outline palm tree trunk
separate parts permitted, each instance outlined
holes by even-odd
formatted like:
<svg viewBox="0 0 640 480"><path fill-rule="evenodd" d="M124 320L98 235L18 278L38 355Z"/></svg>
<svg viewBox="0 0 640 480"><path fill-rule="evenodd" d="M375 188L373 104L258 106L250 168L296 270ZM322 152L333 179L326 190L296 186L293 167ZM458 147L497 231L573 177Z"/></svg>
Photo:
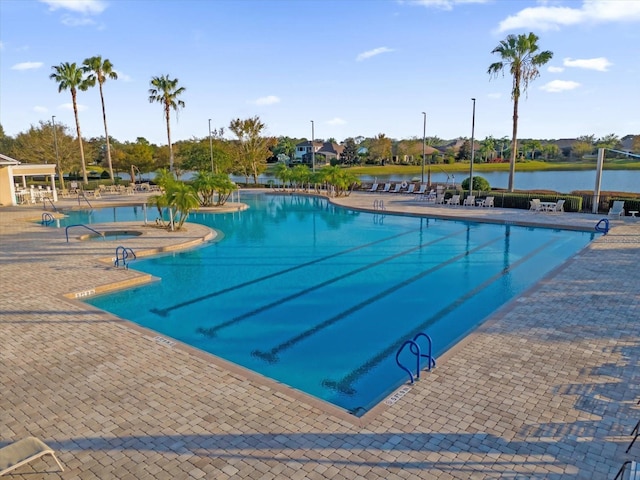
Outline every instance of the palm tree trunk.
<svg viewBox="0 0 640 480"><path fill-rule="evenodd" d="M106 146L107 152L107 162L109 170L110 178L112 183L115 182L110 149L110 143L107 126L106 115L104 100L103 94L102 83L99 82L99 88L101 100L104 127L105 131Z"/></svg>
<svg viewBox="0 0 640 480"><path fill-rule="evenodd" d="M517 151L517 137L518 115L518 98L516 95L514 98L513 122L512 139L511 153L509 178L508 185L508 191L513 193L514 189L514 185L515 167Z"/></svg>
<svg viewBox="0 0 640 480"><path fill-rule="evenodd" d="M171 141L170 130L170 107L167 103L165 106L165 114L167 126L167 135L168 141L169 153L170 169L169 167L170 172L174 172L174 159Z"/></svg>
<svg viewBox="0 0 640 480"><path fill-rule="evenodd" d="M83 182L86 186L88 184L88 180L85 159L82 140L78 114L76 95L76 91L72 89L72 101L75 119L79 144L80 148L81 159L81 163L83 175Z"/></svg>

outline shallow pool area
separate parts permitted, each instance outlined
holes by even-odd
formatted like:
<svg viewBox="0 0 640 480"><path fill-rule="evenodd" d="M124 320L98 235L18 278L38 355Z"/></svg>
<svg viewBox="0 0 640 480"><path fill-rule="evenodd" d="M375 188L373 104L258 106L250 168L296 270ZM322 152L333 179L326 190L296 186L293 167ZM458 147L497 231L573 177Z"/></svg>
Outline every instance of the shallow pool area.
<svg viewBox="0 0 640 480"><path fill-rule="evenodd" d="M91 304L250 369L332 403L359 416L407 381L406 374L395 364L395 354L401 344L421 331L433 337L436 358L479 325L484 318L533 284L592 240L592 233L463 222L356 212L330 205L323 199L292 196L248 195L243 200L251 206L247 211L224 214L195 213L190 220L205 224L223 233L219 241L194 250L135 262L131 267L162 278L161 282L88 300ZM91 222L134 220L126 208L92 212Z"/></svg>

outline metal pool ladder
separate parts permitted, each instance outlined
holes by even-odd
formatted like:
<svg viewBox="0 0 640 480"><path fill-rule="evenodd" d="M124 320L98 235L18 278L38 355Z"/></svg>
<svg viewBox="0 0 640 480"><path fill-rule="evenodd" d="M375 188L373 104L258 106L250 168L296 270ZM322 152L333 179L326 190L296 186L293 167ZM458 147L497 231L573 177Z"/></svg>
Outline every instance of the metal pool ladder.
<svg viewBox="0 0 640 480"><path fill-rule="evenodd" d="M131 248L122 246L117 246L114 261L114 266L118 268L121 264L125 269L128 269L128 265L126 261L129 256L132 256L134 261L137 258L135 253Z"/></svg>
<svg viewBox="0 0 640 480"><path fill-rule="evenodd" d="M414 336L412 340L408 340L404 342L397 352L396 357L396 364L409 375L410 383L413 384L415 380L419 379L421 370L420 363L421 358L427 358L427 367L428 371L435 367L436 363L432 355L432 339L428 334L421 332ZM399 356L408 344L410 351L416 358L416 372L415 377L411 370L400 362ZM418 339L424 337L427 341L427 353L421 353L421 349L417 341Z"/></svg>

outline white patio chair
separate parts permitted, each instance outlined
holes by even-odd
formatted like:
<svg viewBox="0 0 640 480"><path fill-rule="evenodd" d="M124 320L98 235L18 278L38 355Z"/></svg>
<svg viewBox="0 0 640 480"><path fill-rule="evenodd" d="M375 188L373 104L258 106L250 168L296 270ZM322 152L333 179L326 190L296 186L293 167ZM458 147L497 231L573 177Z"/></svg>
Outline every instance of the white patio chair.
<svg viewBox="0 0 640 480"><path fill-rule="evenodd" d="M608 213L608 216L619 216L617 217L625 216L624 203L624 201L614 201L613 205L610 209Z"/></svg>

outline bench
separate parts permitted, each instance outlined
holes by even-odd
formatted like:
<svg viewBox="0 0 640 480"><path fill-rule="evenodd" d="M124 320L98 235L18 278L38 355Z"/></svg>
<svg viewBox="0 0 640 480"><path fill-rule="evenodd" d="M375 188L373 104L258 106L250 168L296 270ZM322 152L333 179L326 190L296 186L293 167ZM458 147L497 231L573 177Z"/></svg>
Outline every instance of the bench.
<svg viewBox="0 0 640 480"><path fill-rule="evenodd" d="M0 448L0 476L1 476L44 455L50 455L53 457L61 471L65 471L55 455L54 451L40 440L34 437L28 437L8 445L4 447Z"/></svg>

